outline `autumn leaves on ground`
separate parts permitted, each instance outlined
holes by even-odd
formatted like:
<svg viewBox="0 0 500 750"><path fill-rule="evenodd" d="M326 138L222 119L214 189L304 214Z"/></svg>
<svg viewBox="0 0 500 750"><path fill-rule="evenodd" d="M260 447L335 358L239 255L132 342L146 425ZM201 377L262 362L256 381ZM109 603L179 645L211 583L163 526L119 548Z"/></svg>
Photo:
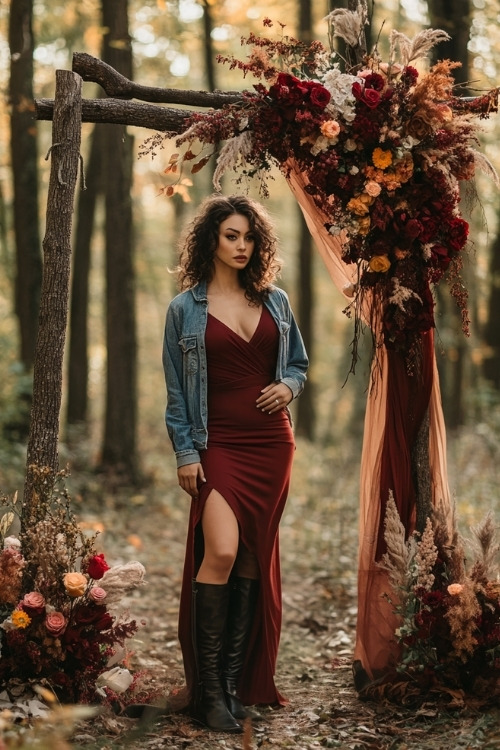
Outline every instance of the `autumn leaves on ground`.
<svg viewBox="0 0 500 750"><path fill-rule="evenodd" d="M356 616L357 487L359 457L352 446L321 448L299 441L290 496L281 531L284 619L276 682L289 699L288 706L281 710L263 709L264 721L254 724L243 736L217 735L195 725L184 714L170 713L157 719L140 722L106 710L93 720L79 723L70 740L74 748L191 748L201 750L216 747L251 749L276 747L306 750L325 747L434 750L438 748L500 748L499 710L480 710L454 696L416 700L402 697L399 703L360 701L353 686L351 668ZM131 612L144 624L130 644L130 668L136 673L138 697L158 703L182 687L182 663L176 635L178 599L181 578L188 504L177 488L170 456L166 453L157 459L151 484L135 495L104 494L96 479L73 476L75 508L85 526L103 529L98 542L112 563L138 559L147 567L147 586L135 591L127 602ZM464 523L476 522L483 501L485 511L496 481L496 463L493 453L478 446L477 435L466 433L452 446L452 472L457 471L461 482L452 486L458 495L475 489L476 508L460 502Z"/></svg>

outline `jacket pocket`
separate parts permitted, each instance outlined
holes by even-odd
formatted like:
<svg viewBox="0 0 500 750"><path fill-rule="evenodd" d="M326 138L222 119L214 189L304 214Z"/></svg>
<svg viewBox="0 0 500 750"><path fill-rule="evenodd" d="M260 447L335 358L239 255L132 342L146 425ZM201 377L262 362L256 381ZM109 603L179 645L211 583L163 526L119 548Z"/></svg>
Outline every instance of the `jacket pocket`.
<svg viewBox="0 0 500 750"><path fill-rule="evenodd" d="M187 374L192 375L198 371L198 358L196 346L196 336L191 336L180 339L179 344L182 351L184 372Z"/></svg>

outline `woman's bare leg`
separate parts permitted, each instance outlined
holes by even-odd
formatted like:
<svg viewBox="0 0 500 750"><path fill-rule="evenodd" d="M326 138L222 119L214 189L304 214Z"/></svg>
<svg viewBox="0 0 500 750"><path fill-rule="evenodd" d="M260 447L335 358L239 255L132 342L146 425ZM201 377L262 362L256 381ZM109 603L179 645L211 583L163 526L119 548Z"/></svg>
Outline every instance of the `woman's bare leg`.
<svg viewBox="0 0 500 750"><path fill-rule="evenodd" d="M212 490L206 501L202 517L202 526L204 538L204 557L196 577L198 583L223 584L227 583L238 553L239 537L238 523L234 513L225 499L218 491Z"/></svg>

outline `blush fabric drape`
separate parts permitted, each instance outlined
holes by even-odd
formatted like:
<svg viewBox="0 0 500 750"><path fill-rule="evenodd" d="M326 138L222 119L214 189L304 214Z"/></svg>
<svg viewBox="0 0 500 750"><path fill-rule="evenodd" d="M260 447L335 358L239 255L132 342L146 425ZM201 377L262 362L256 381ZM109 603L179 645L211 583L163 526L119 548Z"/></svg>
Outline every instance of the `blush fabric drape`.
<svg viewBox="0 0 500 750"><path fill-rule="evenodd" d="M432 505L451 519L451 506L447 475L446 450L446 436L442 408L432 330L422 335L422 364L418 376L408 374L402 356L379 345L373 361L370 386L367 399L360 473L359 541L358 560L358 610L354 662L359 661L370 679L381 677L392 668L397 660L399 651L394 635L398 624L391 605L385 595L391 593L386 572L377 564L384 549L384 512L389 492L392 493L407 535L415 530L416 501L411 469L411 452L423 419L429 417L429 467ZM308 183L306 175L291 161L284 171L288 183L302 210L306 223L333 282L342 294L348 299L347 287L357 282L357 266L342 261L342 243L340 238L329 233L325 227L326 218L305 189ZM361 313L365 323L373 328L378 324L368 301Z"/></svg>

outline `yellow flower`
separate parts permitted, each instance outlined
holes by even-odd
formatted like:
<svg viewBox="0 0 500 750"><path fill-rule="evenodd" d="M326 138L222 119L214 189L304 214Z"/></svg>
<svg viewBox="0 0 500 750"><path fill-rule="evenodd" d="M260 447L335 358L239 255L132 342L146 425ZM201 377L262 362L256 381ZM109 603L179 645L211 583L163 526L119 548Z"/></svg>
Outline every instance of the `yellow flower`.
<svg viewBox="0 0 500 750"><path fill-rule="evenodd" d="M31 623L31 619L27 613L22 610L14 610L11 615L11 619L13 624L16 628L26 628Z"/></svg>
<svg viewBox="0 0 500 750"><path fill-rule="evenodd" d="M371 258L369 262L369 267L371 271L384 273L388 271L391 266L391 262L386 254L381 255L376 255Z"/></svg>
<svg viewBox="0 0 500 750"><path fill-rule="evenodd" d="M463 585L458 583L452 583L454 584L450 584L447 588L448 593L453 596L457 596L460 595L463 590Z"/></svg>
<svg viewBox="0 0 500 750"><path fill-rule="evenodd" d="M356 197L351 199L347 205L348 210L349 210L353 213L358 216L364 216L369 213L369 207L360 197Z"/></svg>
<svg viewBox="0 0 500 750"><path fill-rule="evenodd" d="M358 231L361 236L366 236L370 230L371 220L369 216L360 217L358 221Z"/></svg>
<svg viewBox="0 0 500 750"><path fill-rule="evenodd" d="M83 574L76 572L68 572L63 577L64 586L69 596L74 597L78 597L83 595L87 586L87 578Z"/></svg>
<svg viewBox="0 0 500 750"><path fill-rule="evenodd" d="M378 147L374 149L372 156L372 160L375 167L383 170L392 164L392 155L391 151L385 151Z"/></svg>

